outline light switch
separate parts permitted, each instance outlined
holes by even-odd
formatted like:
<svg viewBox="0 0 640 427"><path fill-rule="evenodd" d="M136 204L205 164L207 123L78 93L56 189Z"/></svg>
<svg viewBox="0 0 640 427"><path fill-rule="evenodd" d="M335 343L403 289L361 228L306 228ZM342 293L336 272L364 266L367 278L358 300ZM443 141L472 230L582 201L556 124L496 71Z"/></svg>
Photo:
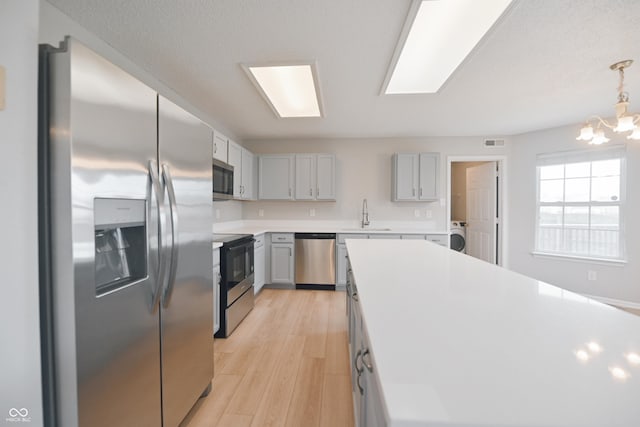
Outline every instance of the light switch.
<svg viewBox="0 0 640 427"><path fill-rule="evenodd" d="M0 66L0 110L4 110L5 106L5 95L6 91L5 89L6 85L5 80L6 82L6 77L5 68L2 66Z"/></svg>
<svg viewBox="0 0 640 427"><path fill-rule="evenodd" d="M263 209L259 209L258 212L258 216L260 217L264 217L264 211Z"/></svg>
<svg viewBox="0 0 640 427"><path fill-rule="evenodd" d="M220 219L221 217L221 213L220 209L215 209L215 215L216 219Z"/></svg>

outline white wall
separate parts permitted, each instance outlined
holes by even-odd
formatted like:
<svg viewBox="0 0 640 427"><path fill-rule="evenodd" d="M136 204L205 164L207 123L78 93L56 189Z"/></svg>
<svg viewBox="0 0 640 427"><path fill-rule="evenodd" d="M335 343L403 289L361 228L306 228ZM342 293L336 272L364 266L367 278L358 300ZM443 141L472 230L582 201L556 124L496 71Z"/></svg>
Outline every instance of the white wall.
<svg viewBox="0 0 640 427"><path fill-rule="evenodd" d="M356 225L360 219L363 198L367 198L371 223L375 227L376 221L407 221L440 230L447 229L446 205L439 202L391 202L391 157L394 152L440 152L440 194L444 203L446 196L446 163L448 155L504 155L509 148L489 150L483 147L483 137L439 137L435 138L357 139L296 140L280 141L248 141L244 144L255 153L335 153L337 162L337 202L250 202L243 206L243 219L297 219L352 220ZM308 211L313 207L317 215L311 219ZM258 209L264 209L264 218L259 218ZM427 218L427 211L431 211L432 219ZM414 217L417 209L420 216Z"/></svg>
<svg viewBox="0 0 640 427"><path fill-rule="evenodd" d="M222 132L230 138L237 137L233 132L215 119L196 108L180 95L155 77L152 70L145 69L143 65L136 62L135 58L131 59L125 56L102 40L45 0L40 0L40 42L58 46L67 34L72 36L96 52L155 90L162 95L201 119L210 126Z"/></svg>
<svg viewBox="0 0 640 427"><path fill-rule="evenodd" d="M640 194L635 187L640 180L640 144L633 142L627 143L627 194L625 234L628 265L619 266L534 257L530 254L534 247L536 208L536 154L543 153L588 148L588 144L574 140L578 130L578 125L534 132L513 137L509 171L510 180L508 213L510 224L508 233L510 252L510 268L529 276L584 294L640 303L640 263L637 258L640 254L640 223L636 219L640 217ZM587 273L590 269L597 273L597 281L587 281ZM626 143L626 139L613 140L609 143Z"/></svg>
<svg viewBox="0 0 640 427"><path fill-rule="evenodd" d="M0 193L2 197L2 206L0 210L0 223L3 227L0 249L0 317L0 421L4 422L11 408L27 408L31 423L15 423L40 427L43 423L42 416L39 312L37 218L37 86L38 0L1 0L0 5L0 64L6 69L6 107L0 114L0 157L2 164L0 171Z"/></svg>
<svg viewBox="0 0 640 427"><path fill-rule="evenodd" d="M213 213L214 223L226 222L231 221L238 221L243 219L243 206L245 202L231 200L225 201L213 201Z"/></svg>

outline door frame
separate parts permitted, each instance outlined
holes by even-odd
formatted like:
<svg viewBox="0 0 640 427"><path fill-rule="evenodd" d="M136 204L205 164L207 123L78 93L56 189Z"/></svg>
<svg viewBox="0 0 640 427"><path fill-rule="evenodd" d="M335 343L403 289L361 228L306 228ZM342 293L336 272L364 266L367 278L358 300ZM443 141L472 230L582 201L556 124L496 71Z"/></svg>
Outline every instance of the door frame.
<svg viewBox="0 0 640 427"><path fill-rule="evenodd" d="M498 198L498 203L497 214L499 219L498 224L498 265L503 267L508 268L508 239L506 239L505 232L508 228L508 222L506 206L508 206L507 197L508 193L507 188L508 183L507 176L508 171L507 164L507 155L464 155L462 156L447 156L446 183L446 202L447 208L446 212L447 224L447 231L451 233L451 181L452 163L457 162L488 162L493 161L497 162L499 171L498 175L500 184L497 192Z"/></svg>

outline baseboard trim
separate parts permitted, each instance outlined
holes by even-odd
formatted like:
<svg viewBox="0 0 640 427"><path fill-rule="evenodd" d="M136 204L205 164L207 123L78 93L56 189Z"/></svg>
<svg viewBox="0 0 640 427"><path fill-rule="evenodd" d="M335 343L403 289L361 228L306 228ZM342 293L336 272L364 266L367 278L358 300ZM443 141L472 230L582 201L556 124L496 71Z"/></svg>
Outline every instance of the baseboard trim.
<svg viewBox="0 0 640 427"><path fill-rule="evenodd" d="M627 308L640 310L640 303L635 302L604 297L592 295L582 294L586 297L607 304L623 308Z"/></svg>

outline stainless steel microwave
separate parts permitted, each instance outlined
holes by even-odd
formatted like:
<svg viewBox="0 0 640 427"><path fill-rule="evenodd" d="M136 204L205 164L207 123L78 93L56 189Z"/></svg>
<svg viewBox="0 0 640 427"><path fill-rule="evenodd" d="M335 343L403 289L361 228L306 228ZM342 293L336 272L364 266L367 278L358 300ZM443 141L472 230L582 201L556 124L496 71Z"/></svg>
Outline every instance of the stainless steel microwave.
<svg viewBox="0 0 640 427"><path fill-rule="evenodd" d="M228 200L233 198L233 189L234 185L233 183L234 167L217 159L213 159L212 167L213 173L213 200Z"/></svg>

